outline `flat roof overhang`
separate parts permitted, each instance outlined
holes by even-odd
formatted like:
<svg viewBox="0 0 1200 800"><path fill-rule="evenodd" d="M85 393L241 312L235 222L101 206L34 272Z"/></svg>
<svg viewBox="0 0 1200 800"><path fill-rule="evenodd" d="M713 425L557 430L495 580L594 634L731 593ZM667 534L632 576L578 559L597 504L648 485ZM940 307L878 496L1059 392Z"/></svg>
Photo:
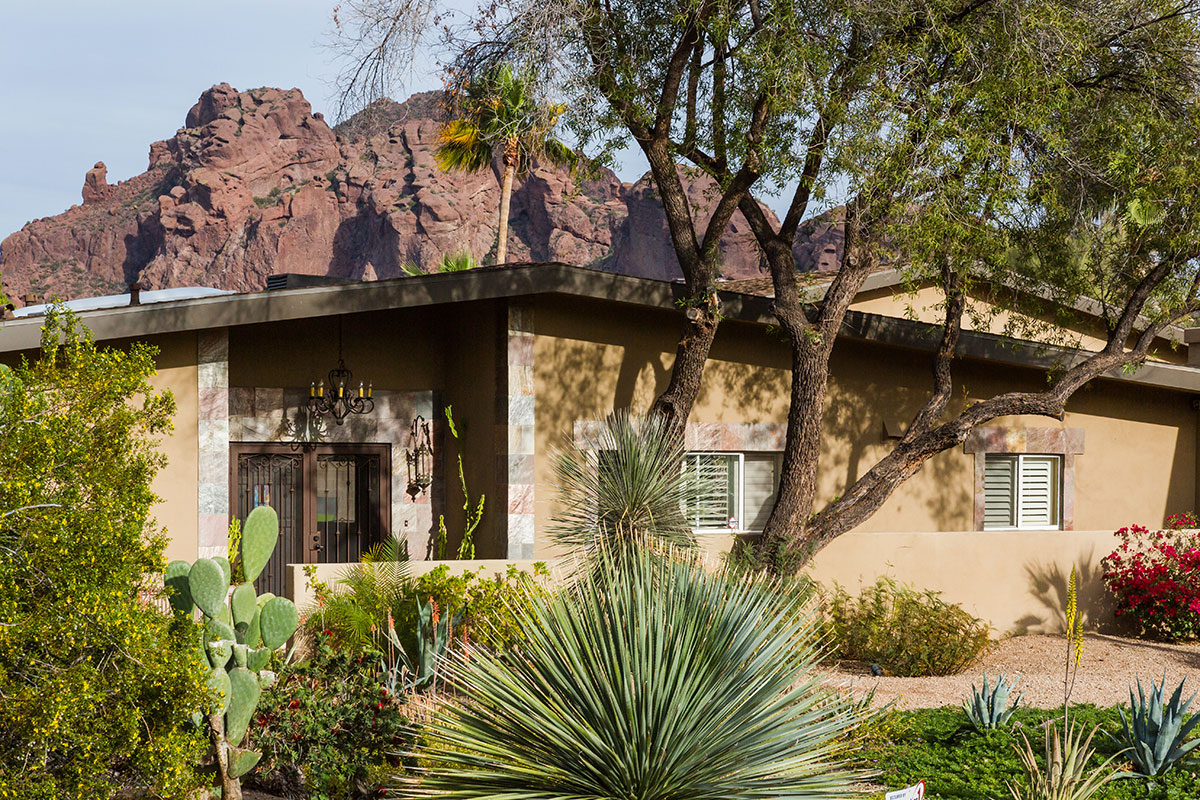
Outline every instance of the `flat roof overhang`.
<svg viewBox="0 0 1200 800"><path fill-rule="evenodd" d="M318 317L542 295L563 295L672 311L687 292L682 284L557 263L479 268L463 272L227 295L79 312L97 340L109 340ZM1088 353L985 333L962 331L957 351L961 357L1044 370L1066 367L1086 357ZM847 339L932 352L940 341L940 326L850 310L839 335ZM1128 374L1116 369L1103 377L1113 380L1200 394L1200 368L1151 362ZM770 298L721 291L723 317L749 323L775 324ZM42 317L30 317L0 322L0 353L36 349L40 344Z"/></svg>

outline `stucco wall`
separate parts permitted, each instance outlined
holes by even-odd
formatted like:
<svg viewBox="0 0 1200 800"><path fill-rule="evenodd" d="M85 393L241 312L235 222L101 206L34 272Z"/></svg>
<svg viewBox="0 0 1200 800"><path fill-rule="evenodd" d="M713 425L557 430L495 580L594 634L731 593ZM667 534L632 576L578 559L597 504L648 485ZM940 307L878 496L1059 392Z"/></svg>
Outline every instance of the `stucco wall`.
<svg viewBox="0 0 1200 800"><path fill-rule="evenodd" d="M1064 319L1050 321L1050 314L1030 314L995 308L1007 301L996 303L984 293L968 297L968 312L963 319L963 329L1006 335L1059 345L1097 350L1105 345L1108 335L1097 319L1080 314L1064 315ZM912 319L939 325L944 322L944 297L941 291L931 286L924 286L910 292L895 287L883 288L861 293L850 306L852 310L904 319ZM1160 338L1151 352L1150 359L1178 364L1187 364L1187 347L1181 343L1174 346L1167 340Z"/></svg>
<svg viewBox="0 0 1200 800"><path fill-rule="evenodd" d="M153 489L160 498L152 512L160 525L164 527L169 538L166 554L167 560L182 559L191 561L197 558L198 536L196 491L198 462L197 422L198 418L197 361L196 338L194 332L153 337L149 342L160 349L156 362L159 372L150 380L157 389L172 391L177 405L173 432L161 442L160 448L168 462L153 481Z"/></svg>
<svg viewBox="0 0 1200 800"><path fill-rule="evenodd" d="M1086 449L1076 460L1075 529L1110 530L1132 521L1159 525L1166 514L1196 508L1196 413L1187 394L1103 381L1073 397L1063 421L1035 417L1003 418L991 424L1013 428L1084 428ZM537 474L538 478L537 529L541 535L552 516L552 450L578 419L599 419L616 407L645 410L667 383L679 328L675 315L609 306L602 313L580 301L541 303L536 310ZM819 492L824 501L840 493L892 448L883 431L888 418L906 424L929 392L929 356L915 351L844 341L834 351L819 475ZM789 377L787 348L777 335L762 328L727 322L720 329L692 419L695 423L786 422ZM960 447L937 455L893 494L880 510L859 528L864 532L968 531L974 526L974 458ZM964 360L956 365L955 411L972 401L1009 389L1037 390L1045 386L1045 373ZM539 534L535 557L552 558L555 549Z"/></svg>

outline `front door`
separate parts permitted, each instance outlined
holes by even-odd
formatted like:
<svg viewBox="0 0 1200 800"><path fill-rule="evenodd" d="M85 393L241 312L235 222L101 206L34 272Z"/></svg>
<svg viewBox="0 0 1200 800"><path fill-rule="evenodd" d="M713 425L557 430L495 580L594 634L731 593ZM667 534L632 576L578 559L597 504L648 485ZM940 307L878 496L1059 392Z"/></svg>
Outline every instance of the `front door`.
<svg viewBox="0 0 1200 800"><path fill-rule="evenodd" d="M231 489L237 518L242 521L256 505L270 505L279 513L280 539L271 559L255 582L256 591L285 595L287 563L356 563L369 548L381 541L390 529L390 446L374 444L319 445L300 452L292 451L287 445L238 443L231 446Z"/></svg>

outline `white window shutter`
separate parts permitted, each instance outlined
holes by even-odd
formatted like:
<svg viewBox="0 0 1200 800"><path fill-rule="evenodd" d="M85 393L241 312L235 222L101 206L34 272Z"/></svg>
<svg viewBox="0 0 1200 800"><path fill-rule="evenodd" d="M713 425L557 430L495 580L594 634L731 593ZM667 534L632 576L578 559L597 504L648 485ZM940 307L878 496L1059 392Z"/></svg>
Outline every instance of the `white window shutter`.
<svg viewBox="0 0 1200 800"><path fill-rule="evenodd" d="M1058 493L1058 458L1053 456L1026 456L1021 459L1019 479L1020 502L1019 517L1019 527L1044 528L1055 526L1058 521L1057 497Z"/></svg>
<svg viewBox="0 0 1200 800"><path fill-rule="evenodd" d="M729 518L736 515L737 489L737 456L701 453L687 456L688 466L695 474L701 485L701 490L689 509L690 522L694 529L701 530L728 529Z"/></svg>
<svg viewBox="0 0 1200 800"><path fill-rule="evenodd" d="M1016 527L1017 457L987 455L985 465L984 490L984 529L999 529Z"/></svg>
<svg viewBox="0 0 1200 800"><path fill-rule="evenodd" d="M763 531L774 505L778 484L778 474L781 457L775 453L746 453L744 457L744 486L743 509L745 517L741 526L744 531Z"/></svg>

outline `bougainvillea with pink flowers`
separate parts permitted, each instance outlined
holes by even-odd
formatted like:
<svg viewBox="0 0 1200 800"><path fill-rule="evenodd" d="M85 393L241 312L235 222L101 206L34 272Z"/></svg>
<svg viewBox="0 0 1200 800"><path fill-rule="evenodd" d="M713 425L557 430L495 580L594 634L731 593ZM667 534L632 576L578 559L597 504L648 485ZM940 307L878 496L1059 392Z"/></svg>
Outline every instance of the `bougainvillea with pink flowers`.
<svg viewBox="0 0 1200 800"><path fill-rule="evenodd" d="M1176 514L1167 519L1167 529L1152 531L1139 525L1126 526L1115 533L1122 543L1102 561L1106 586L1116 599L1116 614L1138 626L1143 635L1169 641L1196 638L1200 633L1200 533L1196 529L1196 517L1191 514Z"/></svg>

